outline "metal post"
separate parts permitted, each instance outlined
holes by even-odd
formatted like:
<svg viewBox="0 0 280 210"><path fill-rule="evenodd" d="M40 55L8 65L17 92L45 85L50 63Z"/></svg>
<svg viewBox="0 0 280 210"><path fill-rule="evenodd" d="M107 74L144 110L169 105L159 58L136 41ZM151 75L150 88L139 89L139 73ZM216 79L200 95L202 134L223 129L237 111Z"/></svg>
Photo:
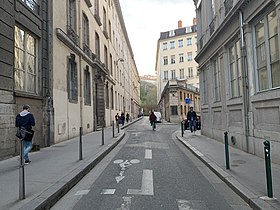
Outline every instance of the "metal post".
<svg viewBox="0 0 280 210"><path fill-rule="evenodd" d="M115 137L114 132L114 121L112 121L112 126L113 138Z"/></svg>
<svg viewBox="0 0 280 210"><path fill-rule="evenodd" d="M117 122L118 134L120 132L119 129L119 119Z"/></svg>
<svg viewBox="0 0 280 210"><path fill-rule="evenodd" d="M228 132L226 132L228 131L224 132L225 147L225 151L226 161L226 169L230 169L229 159L229 155L228 140Z"/></svg>
<svg viewBox="0 0 280 210"><path fill-rule="evenodd" d="M20 139L20 162L19 166L20 164L19 171L19 199L21 200L25 199L25 180L24 163L24 156L23 158L24 150L24 143L22 139Z"/></svg>
<svg viewBox="0 0 280 210"><path fill-rule="evenodd" d="M104 145L104 124L102 127L102 145Z"/></svg>
<svg viewBox="0 0 280 210"><path fill-rule="evenodd" d="M79 131L80 136L79 141L79 160L80 160L84 159L82 157L82 127L80 127L80 133Z"/></svg>
<svg viewBox="0 0 280 210"><path fill-rule="evenodd" d="M184 127L183 129L184 124L182 123L185 121L181 121L181 128L182 138L184 133Z"/></svg>
<svg viewBox="0 0 280 210"><path fill-rule="evenodd" d="M268 196L269 198L273 198L272 182L271 169L270 151L270 142L267 140L263 142L264 146L265 158L266 174L267 182L267 190Z"/></svg>

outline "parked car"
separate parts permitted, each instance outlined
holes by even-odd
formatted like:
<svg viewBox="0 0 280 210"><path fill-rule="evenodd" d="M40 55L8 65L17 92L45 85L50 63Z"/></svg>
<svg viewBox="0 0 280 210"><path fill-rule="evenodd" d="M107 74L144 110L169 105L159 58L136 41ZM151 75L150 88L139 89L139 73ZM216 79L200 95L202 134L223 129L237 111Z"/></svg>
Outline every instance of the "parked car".
<svg viewBox="0 0 280 210"><path fill-rule="evenodd" d="M157 118L156 121L157 123L161 123L161 119L162 121L161 117L161 113L159 112L154 112L154 114L155 114Z"/></svg>

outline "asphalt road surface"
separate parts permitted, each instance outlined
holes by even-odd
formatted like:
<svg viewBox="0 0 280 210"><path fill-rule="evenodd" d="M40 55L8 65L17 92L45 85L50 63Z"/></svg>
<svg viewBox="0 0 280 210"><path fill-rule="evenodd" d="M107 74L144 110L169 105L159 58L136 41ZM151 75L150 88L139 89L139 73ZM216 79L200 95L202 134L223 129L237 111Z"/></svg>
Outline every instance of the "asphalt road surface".
<svg viewBox="0 0 280 210"><path fill-rule="evenodd" d="M118 146L108 155L85 177L54 206L53 205L52 210L70 209L81 210L136 210L140 209L151 210L226 210L230 209L241 210L246 210L251 209L247 204L213 173L199 160L184 147L175 137L174 133L180 129L180 125L168 124L169 123L158 124L154 132L147 118L144 119L130 126L126 130L126 136Z"/></svg>

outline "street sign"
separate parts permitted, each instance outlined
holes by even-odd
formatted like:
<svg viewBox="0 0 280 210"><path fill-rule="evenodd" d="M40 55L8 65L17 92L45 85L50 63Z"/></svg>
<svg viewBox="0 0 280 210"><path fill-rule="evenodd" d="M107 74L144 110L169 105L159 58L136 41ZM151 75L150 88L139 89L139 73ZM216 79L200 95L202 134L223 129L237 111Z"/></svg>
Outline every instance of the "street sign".
<svg viewBox="0 0 280 210"><path fill-rule="evenodd" d="M191 99L189 98L185 98L185 102L186 104L190 104L191 103Z"/></svg>

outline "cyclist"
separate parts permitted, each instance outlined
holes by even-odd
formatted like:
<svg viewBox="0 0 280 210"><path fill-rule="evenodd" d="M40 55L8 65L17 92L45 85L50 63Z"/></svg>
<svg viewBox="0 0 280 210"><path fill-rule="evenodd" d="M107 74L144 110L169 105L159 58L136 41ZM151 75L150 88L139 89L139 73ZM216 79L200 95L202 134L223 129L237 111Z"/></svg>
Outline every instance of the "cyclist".
<svg viewBox="0 0 280 210"><path fill-rule="evenodd" d="M149 118L151 125L152 127L153 125L153 131L156 127L156 120L157 118L153 111L151 111L150 114Z"/></svg>
<svg viewBox="0 0 280 210"><path fill-rule="evenodd" d="M187 120L189 123L189 125L191 132L196 131L196 126L197 116L195 111L194 111L192 106L191 106L187 114Z"/></svg>

